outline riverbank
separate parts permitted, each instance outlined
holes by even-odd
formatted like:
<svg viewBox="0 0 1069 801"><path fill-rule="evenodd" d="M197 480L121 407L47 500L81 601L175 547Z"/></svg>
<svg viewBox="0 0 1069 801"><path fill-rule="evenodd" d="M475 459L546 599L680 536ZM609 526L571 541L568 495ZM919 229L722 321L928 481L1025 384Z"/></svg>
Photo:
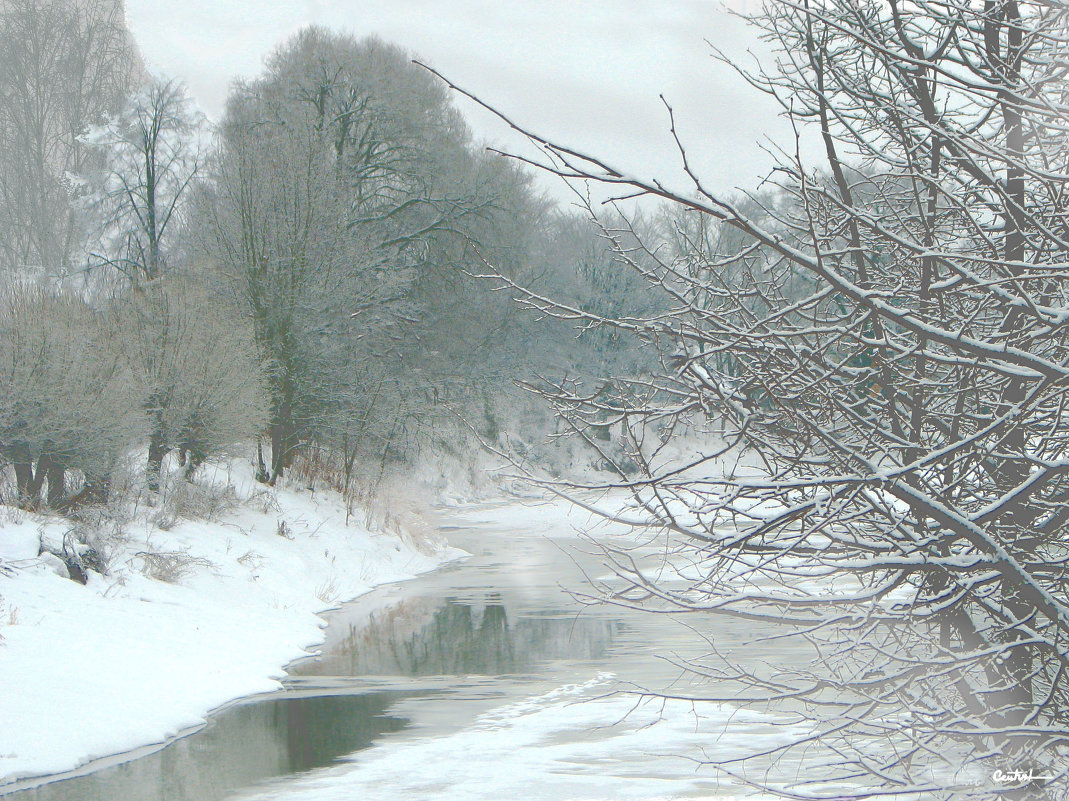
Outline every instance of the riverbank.
<svg viewBox="0 0 1069 801"><path fill-rule="evenodd" d="M338 493L294 487L269 489L253 481L251 465L239 461L205 468L195 488L173 487L185 500L130 510L128 520L96 520L93 542L107 568L103 573L89 571L85 586L67 578L68 570L55 555L38 556L41 546L62 553L74 521L0 507L0 792L26 783L17 780L68 771L98 758L163 741L202 724L207 712L236 698L277 689L285 665L315 648L322 638L321 612L381 584L412 577L463 555L414 522L375 532L348 515ZM199 515L202 519L184 519L183 512Z"/></svg>

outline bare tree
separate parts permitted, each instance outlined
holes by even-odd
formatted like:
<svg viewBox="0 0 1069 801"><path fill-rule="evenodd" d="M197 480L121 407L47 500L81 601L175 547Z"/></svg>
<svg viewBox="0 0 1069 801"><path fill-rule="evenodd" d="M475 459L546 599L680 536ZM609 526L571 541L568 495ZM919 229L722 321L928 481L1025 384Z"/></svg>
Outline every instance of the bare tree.
<svg viewBox="0 0 1069 801"><path fill-rule="evenodd" d="M174 288L168 274L175 264L182 239L183 216L199 169L201 142L204 136L203 118L193 110L183 87L174 81L156 79L131 96L121 113L83 135L82 142L100 154L101 169L86 181L90 190L85 200L97 229L97 243L89 258L91 268L115 270L124 278L120 292L133 292L127 299L131 313L125 321L133 327L140 346L131 351L134 369L144 384L144 405L149 421L149 440L147 456L147 483L149 490L158 491L162 461L173 445L169 422L179 383L189 380L190 374L180 374L175 365L184 358L183 348L193 347L185 329L184 318L169 295Z"/></svg>
<svg viewBox="0 0 1069 801"><path fill-rule="evenodd" d="M56 292L28 282L5 290L0 307L0 457L14 467L18 503L28 508L40 505L42 489L47 488L47 503L56 510L69 504L66 482L67 471L80 471L86 482L83 498L105 500L107 478L125 449L141 436L143 420L138 404L139 394L104 316L70 292Z"/></svg>
<svg viewBox="0 0 1069 801"><path fill-rule="evenodd" d="M360 245L348 236L345 183L350 177L343 162L349 131L356 131L348 110L362 98L342 91L342 109L335 108L333 74L318 74L313 61L310 78L304 84L278 75L237 89L231 99L222 129L222 148L213 195L204 206L208 218L206 251L219 262L249 311L264 362L270 398L270 465L262 467L263 479L273 481L288 467L311 414L321 405L320 358L317 346L337 319L327 311L337 309L333 299L342 293L349 265L365 262ZM366 131L359 139L371 166L357 160L359 172L376 182L386 177L378 142ZM371 272L367 300L372 305L379 283ZM276 62L293 71L280 55ZM357 180L360 191L374 192Z"/></svg>
<svg viewBox="0 0 1069 801"><path fill-rule="evenodd" d="M356 448L373 447L377 457L403 453L438 402L460 397L473 350L491 355L509 304L470 279L465 271L477 263L473 242L496 254L519 253L516 241L508 241L530 200L524 180L513 167L472 151L468 133L439 83L410 64L400 48L309 27L272 55L262 78L234 88L222 129L215 195L207 205L206 250L237 287L249 311L267 369L266 380L271 400L270 458L261 478L273 482L289 465L300 445L311 442L345 451L350 469Z"/></svg>
<svg viewBox="0 0 1069 801"><path fill-rule="evenodd" d="M5 144L0 153L0 264L5 270L62 272L81 256L85 230L73 198L78 193L77 178L90 166L93 153L80 139L87 127L102 122L105 114L116 110L141 73L140 59L124 25L122 3L117 0L4 0L0 5L0 136Z"/></svg>
<svg viewBox="0 0 1069 801"><path fill-rule="evenodd" d="M148 468L145 481L150 490L159 491L162 461L168 453L177 452L188 479L206 458L255 436L265 423L262 373L248 321L198 275L174 273L158 279L150 290L119 294L110 305L110 337L129 368L131 388L141 396L149 434Z"/></svg>
<svg viewBox="0 0 1069 801"><path fill-rule="evenodd" d="M750 204L708 190L679 146L690 190L677 192L525 131L546 153L541 166L569 179L590 179L659 199L741 234L743 242L719 250L716 237L690 240L680 255L647 242L652 269L621 240L617 254L671 299L671 312L646 319L613 319L527 293L526 303L555 316L630 334L658 347L663 367L651 374L616 378L611 396L579 393L569 386L537 388L594 448L589 425L609 417L622 426L631 451L612 486L628 489L642 512L627 519L661 529L698 578L669 584L642 570L625 552L611 552L618 579L601 587L608 602L701 614L713 653L687 667L710 680L707 698L776 708L792 714L806 734L782 737L736 762L711 760L723 775L794 798L902 796L930 798L1063 797L1069 787L1067 523L1069 519L1069 354L1066 350L1069 156L1069 7L1044 0L802 0L771 3L753 21L779 51L774 69L744 73L753 86L777 99L800 133L816 132L826 158L816 171L797 156L784 159L775 173L785 198L755 215ZM716 620L731 617L796 643L790 662L765 666L741 663L716 648ZM808 769L803 777L753 773L753 765L796 760ZM692 437L694 458L665 461L660 442Z"/></svg>
<svg viewBox="0 0 1069 801"><path fill-rule="evenodd" d="M151 282L162 274L179 233L183 212L201 161L200 150L204 132L203 117L194 112L183 85L171 80L156 79L133 95L121 113L107 123L93 128L82 139L83 143L97 147L105 163L101 175L92 182L94 193L87 200L98 220L100 244L90 260L116 269L130 281L136 283Z"/></svg>

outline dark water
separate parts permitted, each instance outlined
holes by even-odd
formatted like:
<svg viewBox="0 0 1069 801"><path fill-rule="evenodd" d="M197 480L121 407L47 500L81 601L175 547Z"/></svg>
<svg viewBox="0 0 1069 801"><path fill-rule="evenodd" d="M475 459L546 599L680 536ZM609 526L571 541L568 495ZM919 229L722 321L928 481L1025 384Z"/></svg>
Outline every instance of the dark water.
<svg viewBox="0 0 1069 801"><path fill-rule="evenodd" d="M91 772L4 795L12 801L214 801L265 781L327 766L391 737L404 736L410 721L393 709L432 701L449 712L421 725L454 730L471 721L479 712L508 699L524 697L537 683L590 675L592 670L649 648L648 632L638 635L623 614L602 610L586 611L561 589L583 577L566 548L575 543L558 541L543 530L503 531L475 523L447 532L450 542L472 553L471 558L415 580L378 589L330 615L322 656L293 664L283 693L253 698L215 713L204 728L151 753L124 755L86 767Z"/></svg>
<svg viewBox="0 0 1069 801"><path fill-rule="evenodd" d="M204 729L152 754L79 777L4 796L13 799L53 799L57 801L83 801L102 800L145 801L220 799L233 790L266 778L302 771L329 764L337 757L367 747L381 735L401 729L406 722L386 713L402 696L396 693L384 692L349 696L280 698L233 707L221 713Z"/></svg>

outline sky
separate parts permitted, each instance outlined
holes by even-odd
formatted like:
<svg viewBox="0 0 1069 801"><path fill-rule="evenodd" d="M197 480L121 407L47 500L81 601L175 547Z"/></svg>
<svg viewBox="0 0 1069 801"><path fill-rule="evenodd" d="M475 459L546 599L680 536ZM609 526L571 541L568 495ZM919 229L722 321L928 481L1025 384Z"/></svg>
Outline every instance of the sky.
<svg viewBox="0 0 1069 801"><path fill-rule="evenodd" d="M790 146L791 134L773 103L748 86L732 69L712 58L711 42L738 59L749 59L748 49L761 47L752 30L715 0L343 0L227 0L126 0L127 20L152 72L184 80L198 103L210 118L219 119L231 80L260 73L265 56L308 23L360 35L375 35L397 44L521 124L550 139L599 156L633 174L658 178L681 189L685 184L661 95L674 107L681 137L706 184L718 191L755 187L773 164L765 149L773 141ZM480 141L524 153L524 143L468 100L458 97L456 102ZM548 177L539 184L558 198L567 198L567 190ZM757 0L730 0L738 11Z"/></svg>

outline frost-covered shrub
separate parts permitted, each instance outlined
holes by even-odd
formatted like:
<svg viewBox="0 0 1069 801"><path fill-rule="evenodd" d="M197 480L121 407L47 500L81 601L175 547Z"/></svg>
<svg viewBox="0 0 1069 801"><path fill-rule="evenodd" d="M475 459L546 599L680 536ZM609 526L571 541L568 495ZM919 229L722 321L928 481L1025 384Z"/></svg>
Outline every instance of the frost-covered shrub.
<svg viewBox="0 0 1069 801"><path fill-rule="evenodd" d="M172 480L165 484L162 493L162 503L154 518L155 525L165 530L175 525L179 519L194 520L216 520L225 513L234 509L240 503L235 490L230 484L198 483L182 480Z"/></svg>
<svg viewBox="0 0 1069 801"><path fill-rule="evenodd" d="M194 556L184 551L152 552L142 551L135 554L141 565L141 573L149 578L169 583L175 583L192 573L198 568L213 568L214 564L206 559Z"/></svg>
<svg viewBox="0 0 1069 801"><path fill-rule="evenodd" d="M49 504L56 506L66 501L65 477L68 471L79 471L99 495L120 455L141 435L143 424L138 397L123 358L109 332L104 315L71 292L51 289L33 283L10 286L0 296L0 457L12 465L20 505L36 506L47 483Z"/></svg>
<svg viewBox="0 0 1069 801"><path fill-rule="evenodd" d="M191 276L174 276L145 290L115 301L115 333L137 381L150 438L148 471L150 489L157 490L163 455L177 451L189 478L203 461L234 443L252 438L265 425L265 404L261 370L247 322Z"/></svg>

